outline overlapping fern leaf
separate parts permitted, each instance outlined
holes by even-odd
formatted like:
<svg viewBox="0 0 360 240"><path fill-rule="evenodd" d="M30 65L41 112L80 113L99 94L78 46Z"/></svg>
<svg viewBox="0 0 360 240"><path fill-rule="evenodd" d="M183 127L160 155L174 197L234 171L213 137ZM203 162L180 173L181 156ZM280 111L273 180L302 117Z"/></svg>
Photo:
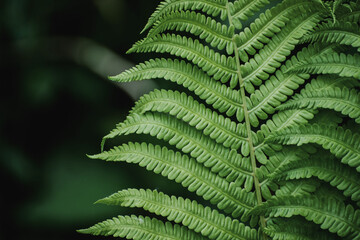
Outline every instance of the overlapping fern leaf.
<svg viewBox="0 0 360 240"><path fill-rule="evenodd" d="M120 82L126 82L150 79L163 79L179 85L176 90L168 89L154 90L139 99L125 121L121 122L102 140L102 152L89 157L103 160L136 164L180 184L200 198L194 200L149 189L129 189L120 191L97 202L125 207L141 208L158 217L121 216L102 222L79 232L132 239L214 239L225 240L242 239L246 240L271 239L360 239L360 133L358 129L360 122L360 1L288 0L164 0L158 7L143 30L148 32L146 37L135 44L128 52L154 53L158 56L109 79ZM133 134L145 134L157 139L155 144L148 142L130 142L104 150L107 139Z"/></svg>

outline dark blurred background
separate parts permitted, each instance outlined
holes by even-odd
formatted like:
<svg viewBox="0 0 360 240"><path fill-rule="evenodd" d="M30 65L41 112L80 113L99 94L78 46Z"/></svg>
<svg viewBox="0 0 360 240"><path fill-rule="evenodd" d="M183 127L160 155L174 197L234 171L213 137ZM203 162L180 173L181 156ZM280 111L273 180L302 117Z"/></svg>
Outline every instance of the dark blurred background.
<svg viewBox="0 0 360 240"><path fill-rule="evenodd" d="M102 239L76 233L76 229L87 227L105 219L122 214L136 213L138 211L92 204L97 200L122 189L131 187L156 188L172 193L179 191L178 187L138 167L120 163L106 163L99 160L88 159L85 154L94 154L100 152L100 141L116 124L125 118L134 101L140 94L147 92L162 83L149 81L136 85L119 86L107 80L105 76L117 74L136 63L145 60L145 56L137 54L125 55L126 50L136 41L141 39L140 31L159 2L158 0L64 0L60 1L38 0L33 1L21 0L0 0L0 67L1 73L0 132L1 212L0 239Z"/></svg>

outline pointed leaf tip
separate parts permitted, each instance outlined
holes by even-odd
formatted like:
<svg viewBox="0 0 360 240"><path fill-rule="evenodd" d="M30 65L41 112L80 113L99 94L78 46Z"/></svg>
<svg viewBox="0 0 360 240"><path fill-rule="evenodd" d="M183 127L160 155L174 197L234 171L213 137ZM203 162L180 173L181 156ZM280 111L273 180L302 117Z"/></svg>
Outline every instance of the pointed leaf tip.
<svg viewBox="0 0 360 240"><path fill-rule="evenodd" d="M103 198L101 199L100 199L93 203L96 204L108 204L107 198Z"/></svg>
<svg viewBox="0 0 360 240"><path fill-rule="evenodd" d="M98 159L99 158L99 154L89 155L91 154L86 154L87 157L91 159Z"/></svg>
<svg viewBox="0 0 360 240"><path fill-rule="evenodd" d="M117 76L107 76L108 80L115 81L117 78Z"/></svg>
<svg viewBox="0 0 360 240"><path fill-rule="evenodd" d="M148 24L141 30L140 34L143 34L148 28Z"/></svg>
<svg viewBox="0 0 360 240"><path fill-rule="evenodd" d="M106 141L106 137L104 137L101 142L101 152L105 151L104 150L105 143Z"/></svg>
<svg viewBox="0 0 360 240"><path fill-rule="evenodd" d="M91 233L91 229L89 228L85 229L80 229L76 230L77 233L86 234L90 234Z"/></svg>
<svg viewBox="0 0 360 240"><path fill-rule="evenodd" d="M134 52L134 50L135 49L131 48L125 52L127 53L125 54L129 54Z"/></svg>

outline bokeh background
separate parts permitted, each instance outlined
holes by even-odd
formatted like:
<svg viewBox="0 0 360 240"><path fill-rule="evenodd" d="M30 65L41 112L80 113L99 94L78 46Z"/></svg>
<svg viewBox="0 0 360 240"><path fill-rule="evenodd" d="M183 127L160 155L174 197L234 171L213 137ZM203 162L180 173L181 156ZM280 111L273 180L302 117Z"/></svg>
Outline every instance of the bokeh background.
<svg viewBox="0 0 360 240"><path fill-rule="evenodd" d="M114 75L147 58L140 54L125 55L126 50L136 41L141 39L140 31L159 2L158 0L64 0L60 1L44 0L0 0L0 67L1 73L0 132L1 220L0 229L0 239L55 239L103 239L76 233L76 229L87 227L105 219L121 214L142 213L137 210L126 209L92 204L97 200L125 188L137 187L161 189L171 194L183 191L179 186L136 166L119 163L108 163L87 158L85 154L94 154L99 152L101 138L111 130L115 124L123 120L139 95L163 84L156 81L147 81L137 85L126 84L120 86L106 79L106 75Z"/></svg>

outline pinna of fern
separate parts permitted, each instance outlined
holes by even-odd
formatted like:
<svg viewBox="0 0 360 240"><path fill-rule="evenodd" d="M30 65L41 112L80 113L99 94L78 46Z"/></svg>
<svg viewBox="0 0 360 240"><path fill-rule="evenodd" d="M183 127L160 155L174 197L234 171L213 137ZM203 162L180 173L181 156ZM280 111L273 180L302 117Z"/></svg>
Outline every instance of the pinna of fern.
<svg viewBox="0 0 360 240"><path fill-rule="evenodd" d="M149 79L164 79L178 85L177 90L168 89L154 90L139 99L125 121L121 122L102 140L102 152L89 157L108 161L124 162L136 164L180 184L200 198L193 200L148 189L129 189L120 191L97 202L118 206L143 209L160 217L119 216L79 231L84 233L135 239L250 239L360 239L360 118L360 62L359 1L285 0L164 0L158 7L143 30L148 36L134 44L129 52L166 54L167 58L161 57L151 59L109 79L120 82L139 81ZM158 139L157 145L147 142L128 142L104 151L105 141L121 135L146 134Z"/></svg>

